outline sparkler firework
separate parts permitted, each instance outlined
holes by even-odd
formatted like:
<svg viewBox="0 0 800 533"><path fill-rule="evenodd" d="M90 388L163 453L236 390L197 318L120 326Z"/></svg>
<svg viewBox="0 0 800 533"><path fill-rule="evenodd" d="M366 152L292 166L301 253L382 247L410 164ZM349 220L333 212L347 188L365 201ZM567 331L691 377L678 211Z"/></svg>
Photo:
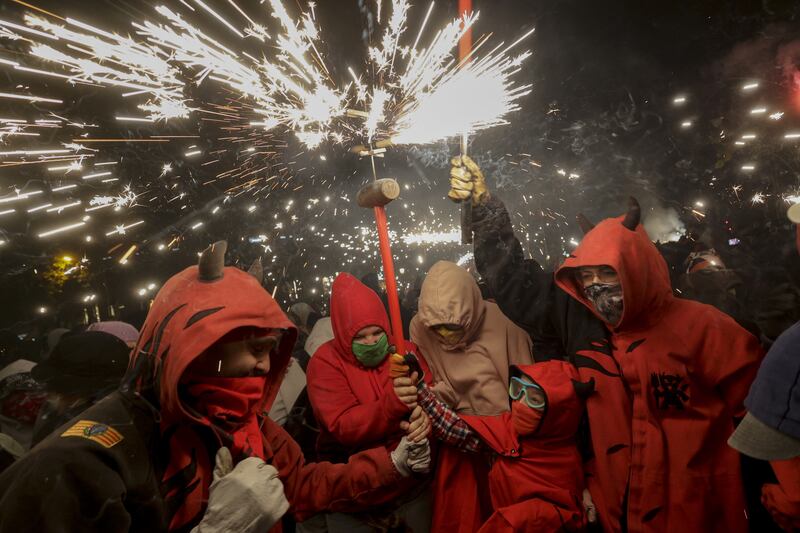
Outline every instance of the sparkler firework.
<svg viewBox="0 0 800 533"><path fill-rule="evenodd" d="M270 9L282 28L273 38L230 0L248 24L241 30L200 0L194 2L235 34L240 39L255 38L276 44L276 53L258 58L246 52L236 53L185 20L180 14L165 6L155 7L160 21L132 22L136 38L121 36L67 17L63 25L32 14L25 15L25 26L0 20L0 25L19 39L31 41L30 55L59 65L69 73L39 72L64 78L71 83L89 83L126 89L125 97L146 95L148 100L138 106L146 116L117 118L130 121L160 121L186 117L194 109L185 95L187 84L214 80L232 92L235 101L243 99L254 117L248 125L270 131L281 125L289 129L309 148L316 148L323 140L344 141L355 128L343 122L347 108L361 101L369 105L362 132L370 143L376 136L389 137L397 144L421 144L502 124L508 114L518 109L518 100L530 91L530 85L516 86L511 79L530 52L511 57L507 54L533 31L506 47L500 44L484 56L460 63L452 57L459 39L476 23L478 14L466 14L439 30L426 48L417 48L434 6L432 2L412 46L403 44L410 4L404 0L391 0L391 14L379 46L368 49L369 66L375 79L366 85L352 73L354 80L340 89L333 81L320 52L322 41L312 10L294 21L280 0L270 0ZM483 105L469 105L477 99ZM58 101L36 97L41 101Z"/></svg>

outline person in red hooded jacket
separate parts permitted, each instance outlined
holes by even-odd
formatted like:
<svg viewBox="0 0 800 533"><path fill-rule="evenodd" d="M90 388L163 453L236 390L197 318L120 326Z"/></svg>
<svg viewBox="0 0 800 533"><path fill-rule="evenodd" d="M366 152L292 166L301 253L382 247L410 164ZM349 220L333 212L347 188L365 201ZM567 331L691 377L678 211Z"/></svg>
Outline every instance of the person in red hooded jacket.
<svg viewBox="0 0 800 533"><path fill-rule="evenodd" d="M38 531L141 532L177 531L203 533L281 531L280 517L289 510L298 520L325 510L358 510L380 502L382 488L398 483L411 473L407 450L376 448L353 456L347 465L306 464L297 444L266 415L279 387L297 332L257 278L234 267L223 268L225 242L218 242L203 253L198 266L187 268L167 281L155 297L122 386L50 436L0 475L0 532Z"/></svg>
<svg viewBox="0 0 800 533"><path fill-rule="evenodd" d="M428 447L426 436L430 423L420 407L408 407L395 392L390 375L388 354L395 349L388 344L389 319L379 296L350 274L340 273L333 282L330 304L330 312L334 338L321 346L309 363L307 374L309 399L321 429L318 445L318 454L323 460L342 461L356 452L378 446L394 449L401 440L409 417L411 421L407 431L413 440L420 440L420 446ZM430 526L430 498L427 479L415 478L385 489L385 497L393 501L383 506L375 505L370 512L350 517L340 513L327 516L329 531L369 531L403 522L415 532L428 531ZM406 349L418 355L417 347L406 341Z"/></svg>
<svg viewBox="0 0 800 533"><path fill-rule="evenodd" d="M511 366L508 393L511 409L493 417L458 413L436 397L424 383L417 383L419 403L431 418L434 437L464 452L477 453L491 452L488 485L492 508L491 516L475 528L484 533L535 531L582 531L585 527L584 506L592 508L588 492L584 490L584 477L576 435L584 410L583 400L592 392L594 382L580 383L578 373L572 365L563 361L553 360L532 365ZM405 361L393 361L396 388L406 387L409 368Z"/></svg>
<svg viewBox="0 0 800 533"><path fill-rule="evenodd" d="M711 531L747 532L747 522L738 455L725 444L733 429L733 417L743 413L743 402L763 354L759 341L714 307L673 297L667 266L639 222L641 210L634 199L626 216L608 219L593 227L585 223L586 236L553 276L525 258L502 202L488 193L482 172L466 155L452 161L450 198L472 201L476 264L490 285L503 312L528 330L534 340L534 357L565 357L575 365L584 381L595 377L598 391L586 402L593 454L586 463L587 483L605 531L670 531L677 528L687 533Z"/></svg>
<svg viewBox="0 0 800 533"><path fill-rule="evenodd" d="M494 512L479 531L489 533L532 531L579 531L585 528L583 501L584 478L576 436L579 423L583 414L583 402L577 394L578 372L568 363L554 360L526 366L512 366L509 390L511 410L495 417L461 415L462 419L475 431L497 456L489 475L489 486Z"/></svg>

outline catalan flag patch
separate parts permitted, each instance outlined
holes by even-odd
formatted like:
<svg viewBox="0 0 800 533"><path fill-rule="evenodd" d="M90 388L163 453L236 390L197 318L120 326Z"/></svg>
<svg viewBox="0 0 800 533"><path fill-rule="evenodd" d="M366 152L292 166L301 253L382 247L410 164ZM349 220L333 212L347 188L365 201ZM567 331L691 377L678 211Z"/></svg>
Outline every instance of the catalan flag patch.
<svg viewBox="0 0 800 533"><path fill-rule="evenodd" d="M123 437L120 433L108 425L88 420L81 420L63 432L60 437L79 437L91 440L107 448L110 448L122 441Z"/></svg>

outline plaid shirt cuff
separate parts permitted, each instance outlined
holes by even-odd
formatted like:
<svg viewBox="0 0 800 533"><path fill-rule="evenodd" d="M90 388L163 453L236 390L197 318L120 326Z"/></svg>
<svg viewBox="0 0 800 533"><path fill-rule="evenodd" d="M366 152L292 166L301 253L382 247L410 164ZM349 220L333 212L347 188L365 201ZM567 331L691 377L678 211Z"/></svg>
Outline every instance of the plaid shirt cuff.
<svg viewBox="0 0 800 533"><path fill-rule="evenodd" d="M431 419L433 435L439 440L449 445L468 452L477 452L483 450L483 444L466 423L448 406L439 400L428 387L423 385L418 390L418 403Z"/></svg>

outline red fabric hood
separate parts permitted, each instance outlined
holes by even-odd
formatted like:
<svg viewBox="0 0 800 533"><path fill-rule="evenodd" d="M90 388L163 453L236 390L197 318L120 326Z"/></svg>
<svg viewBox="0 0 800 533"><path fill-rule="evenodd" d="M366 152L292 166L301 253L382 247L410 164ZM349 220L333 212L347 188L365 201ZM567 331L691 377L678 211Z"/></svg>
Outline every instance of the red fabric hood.
<svg viewBox="0 0 800 533"><path fill-rule="evenodd" d="M579 376L575 368L567 362L554 360L531 365L519 366L511 366L511 376L523 374L543 389L546 398L545 413L539 428L534 435L534 438L573 436L577 430L583 411L583 406L575 391L572 380L579 380Z"/></svg>
<svg viewBox="0 0 800 533"><path fill-rule="evenodd" d="M608 265L615 269L619 275L622 288L624 307L623 314L619 324L608 326L618 330L630 329L658 319L659 313L673 297L667 265L640 224L634 232L622 225L623 216L603 221L585 235L580 244L558 269L555 275L557 285L574 298L586 305L595 315L602 319L588 300L574 278L574 269L585 266Z"/></svg>
<svg viewBox="0 0 800 533"><path fill-rule="evenodd" d="M583 523L580 499L583 487L583 466L577 447L576 431L583 412L583 406L574 389L572 379L579 378L574 366L562 361L551 361L511 368L512 373L524 374L543 388L547 400L545 414L538 431L532 435L520 437L515 432L510 411L496 416L459 415L498 455L491 468L489 479L489 489L494 510L502 514L505 528L496 527L497 523L489 521L481 531L583 531Z"/></svg>
<svg viewBox="0 0 800 533"><path fill-rule="evenodd" d="M538 430L532 436L518 436L511 425L510 412L495 416L458 415L469 424L494 451L502 455L513 456L517 455L521 442L533 440L542 443L551 443L563 440L573 442L584 409L583 402L576 394L572 381L580 379L577 371L571 364L556 359L531 365L510 366L511 375L519 376L523 374L543 389L546 399L545 413Z"/></svg>
<svg viewBox="0 0 800 533"><path fill-rule="evenodd" d="M267 411L275 398L290 358L292 348L297 336L297 331L271 296L253 276L235 267L225 267L221 278L211 282L199 280L198 267L192 266L170 278L157 294L145 322L138 342L133 352L129 378L135 388L160 407L162 417L173 420L192 418L181 404L178 394L178 384L184 371L193 360L228 332L240 327L277 328L285 330L279 346L270 362L270 368L260 410Z"/></svg>
<svg viewBox="0 0 800 533"><path fill-rule="evenodd" d="M340 355L352 357L356 361L355 356L352 351L352 341L356 333L362 328L373 325L381 328L388 334L390 330L388 316L379 296L353 276L347 273L340 273L333 282L330 302L332 327L334 335L333 343Z"/></svg>

